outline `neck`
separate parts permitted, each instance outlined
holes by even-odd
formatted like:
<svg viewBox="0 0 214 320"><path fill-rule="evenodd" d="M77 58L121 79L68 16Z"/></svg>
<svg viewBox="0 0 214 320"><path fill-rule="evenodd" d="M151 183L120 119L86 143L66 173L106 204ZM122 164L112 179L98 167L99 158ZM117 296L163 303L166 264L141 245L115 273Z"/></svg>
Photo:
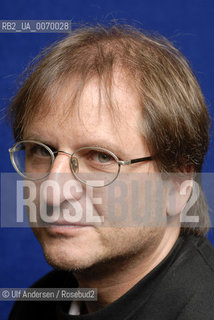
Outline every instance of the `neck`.
<svg viewBox="0 0 214 320"><path fill-rule="evenodd" d="M139 253L128 258L118 258L110 263L103 263L98 265L100 266L92 267L85 272L75 273L74 275L78 281L79 287L92 288L97 288L98 296L98 301L94 301L86 302L86 308L89 313L94 312L106 306L119 298L123 295L158 265L168 254L174 245L179 235L180 229L175 227L166 229L164 235L157 240L156 244L151 246L149 250Z"/></svg>

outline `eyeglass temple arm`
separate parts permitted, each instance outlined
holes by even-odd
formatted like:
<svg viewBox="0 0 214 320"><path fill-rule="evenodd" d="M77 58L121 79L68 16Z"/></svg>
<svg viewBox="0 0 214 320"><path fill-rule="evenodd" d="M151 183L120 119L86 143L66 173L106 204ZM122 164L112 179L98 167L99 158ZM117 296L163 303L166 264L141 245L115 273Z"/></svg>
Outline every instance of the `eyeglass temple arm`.
<svg viewBox="0 0 214 320"><path fill-rule="evenodd" d="M118 161L118 164L123 165L127 165L135 163L147 161L151 161L153 159L151 158L153 157L150 156L146 157L134 159L123 161Z"/></svg>

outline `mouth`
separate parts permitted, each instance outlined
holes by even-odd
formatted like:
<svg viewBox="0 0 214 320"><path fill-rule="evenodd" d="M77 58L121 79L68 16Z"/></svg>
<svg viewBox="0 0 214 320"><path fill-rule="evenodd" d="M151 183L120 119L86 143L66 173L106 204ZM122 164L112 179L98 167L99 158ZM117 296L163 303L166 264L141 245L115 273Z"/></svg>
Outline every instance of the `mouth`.
<svg viewBox="0 0 214 320"><path fill-rule="evenodd" d="M76 223L70 223L66 221L62 220L52 223L45 223L45 224L46 230L48 234L53 235L71 235L76 233L93 227L92 225L81 223L80 222Z"/></svg>

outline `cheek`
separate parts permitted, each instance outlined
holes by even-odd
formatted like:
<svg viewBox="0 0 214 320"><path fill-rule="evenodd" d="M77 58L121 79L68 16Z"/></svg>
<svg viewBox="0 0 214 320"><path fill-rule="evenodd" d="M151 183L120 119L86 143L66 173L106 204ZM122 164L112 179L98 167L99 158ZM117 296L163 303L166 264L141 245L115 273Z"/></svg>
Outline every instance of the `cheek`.
<svg viewBox="0 0 214 320"><path fill-rule="evenodd" d="M116 228L104 228L99 232L101 232L102 248L104 248L103 252L104 252L106 256L110 257L123 256L129 257L131 255L139 253L146 252L152 248L150 247L156 246L159 242L159 241L163 234L163 229L159 228L151 228L147 227L143 228L135 227L120 228L114 227Z"/></svg>
<svg viewBox="0 0 214 320"><path fill-rule="evenodd" d="M118 227L118 228L133 227L149 227L164 226L166 223L166 201L165 192L161 180L156 176L143 173L133 174L125 174L123 173L113 184L106 188L106 192L102 196L103 204L98 206L97 205L97 210L105 216L105 226Z"/></svg>
<svg viewBox="0 0 214 320"><path fill-rule="evenodd" d="M40 196L40 188L41 182L35 181L29 181L27 180L23 182L25 186L24 189L24 193L25 205L27 217L31 227L34 228L41 224L41 214L40 205L41 201Z"/></svg>
<svg viewBox="0 0 214 320"><path fill-rule="evenodd" d="M95 221L96 220L96 216L100 218L98 220L101 222L96 224L98 226L108 226L108 213L109 209L108 202L108 196L107 187L103 188L86 188L85 201L86 205L85 207L85 211L86 219L90 219L90 218Z"/></svg>

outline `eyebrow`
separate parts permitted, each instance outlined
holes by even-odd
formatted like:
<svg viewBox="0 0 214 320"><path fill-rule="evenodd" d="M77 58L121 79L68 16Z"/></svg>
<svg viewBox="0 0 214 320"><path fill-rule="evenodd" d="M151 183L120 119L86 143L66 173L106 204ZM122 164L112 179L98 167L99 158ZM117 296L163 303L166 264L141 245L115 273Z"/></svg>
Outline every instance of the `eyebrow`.
<svg viewBox="0 0 214 320"><path fill-rule="evenodd" d="M53 145L53 143L49 143L51 142L47 139L42 138L41 136L35 133L31 133L33 134L28 134L22 138L24 139L22 140L34 140L40 142L41 142L48 146Z"/></svg>
<svg viewBox="0 0 214 320"><path fill-rule="evenodd" d="M121 159L125 159L126 161L127 155L124 151L120 149L120 147L113 142L109 143L105 140L101 139L97 139L95 143L95 141L88 141L85 143L80 144L82 145L76 146L75 145L74 150L79 148L82 147L100 147L108 150L112 152ZM27 134L24 138L24 140L33 140L41 142L48 146L54 147L54 143L51 143L49 139L46 139L42 137L36 133L31 133L33 134Z"/></svg>

